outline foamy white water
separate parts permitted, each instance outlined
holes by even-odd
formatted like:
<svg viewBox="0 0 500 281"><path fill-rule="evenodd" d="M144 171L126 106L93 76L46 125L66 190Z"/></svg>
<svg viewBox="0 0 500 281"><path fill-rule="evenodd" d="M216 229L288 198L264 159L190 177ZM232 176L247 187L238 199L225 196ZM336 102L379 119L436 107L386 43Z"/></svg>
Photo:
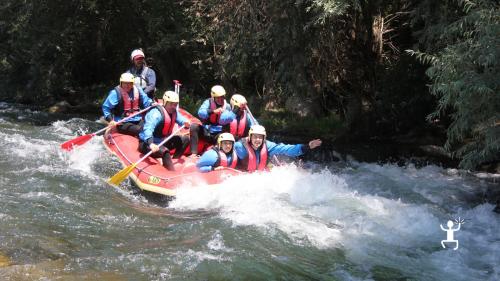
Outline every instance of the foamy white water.
<svg viewBox="0 0 500 281"><path fill-rule="evenodd" d="M399 269L404 275L425 279L446 280L497 280L500 275L500 220L497 214L492 212L494 205L484 204L473 207L463 207L467 204L458 200L467 199L467 194L480 187L471 185L472 178L466 180L456 173L434 166L421 168L355 163L355 169L347 169L345 174L335 174L326 169L318 173L312 173L291 165L275 169L268 173L258 173L231 178L220 187L182 188L170 207L182 210L215 209L235 227L241 225L254 226L265 235L275 235L277 231L286 233L296 245L311 245L319 249L342 248L350 262L367 268L379 266ZM446 225L447 220L460 217L466 220L456 235L461 244L457 251L442 248L440 242L446 238L446 233L440 229L440 224Z"/></svg>

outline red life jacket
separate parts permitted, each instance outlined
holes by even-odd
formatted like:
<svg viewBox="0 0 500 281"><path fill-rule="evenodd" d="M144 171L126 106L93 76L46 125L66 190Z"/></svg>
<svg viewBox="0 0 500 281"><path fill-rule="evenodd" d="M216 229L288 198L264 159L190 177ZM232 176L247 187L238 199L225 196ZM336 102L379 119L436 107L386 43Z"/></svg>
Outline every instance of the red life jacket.
<svg viewBox="0 0 500 281"><path fill-rule="evenodd" d="M139 106L139 102L140 98L139 97L139 93L138 89L134 86L133 89L133 95L132 100L130 97L128 93L124 91L120 86L119 89L119 94L121 95L121 99L123 103L123 116L128 116L132 114L136 111L140 110Z"/></svg>
<svg viewBox="0 0 500 281"><path fill-rule="evenodd" d="M220 166L224 167L228 167L228 163L226 154L220 149L216 148L213 149L218 153L220 162ZM233 146L232 155L232 162L230 168L236 168L237 162L237 155L235 150Z"/></svg>
<svg viewBox="0 0 500 281"><path fill-rule="evenodd" d="M263 142L262 146L260 150L260 160L258 166L257 165L257 158L255 152L250 143L250 137L245 137L242 142L247 151L248 155L248 160L247 171L252 172L256 170L257 170L261 171L266 169L267 163L268 154L267 147L265 140Z"/></svg>
<svg viewBox="0 0 500 281"><path fill-rule="evenodd" d="M246 112L244 109L243 112L241 116L239 122L236 117L230 124L230 133L237 138L243 138L245 134L245 130L247 121Z"/></svg>
<svg viewBox="0 0 500 281"><path fill-rule="evenodd" d="M208 118L211 124L216 125L218 125L221 114L222 113L211 113ZM217 105L213 97L209 99L210 105L210 107L209 107L212 111L216 109L217 107ZM224 100L222 107L224 110L226 107L226 100Z"/></svg>
<svg viewBox="0 0 500 281"><path fill-rule="evenodd" d="M172 117L170 117L170 116L163 106L159 105L161 106L157 106L162 114L164 122L162 123L163 127L161 130L162 137L165 137L171 135L172 132L175 125L175 123L177 111L173 112Z"/></svg>

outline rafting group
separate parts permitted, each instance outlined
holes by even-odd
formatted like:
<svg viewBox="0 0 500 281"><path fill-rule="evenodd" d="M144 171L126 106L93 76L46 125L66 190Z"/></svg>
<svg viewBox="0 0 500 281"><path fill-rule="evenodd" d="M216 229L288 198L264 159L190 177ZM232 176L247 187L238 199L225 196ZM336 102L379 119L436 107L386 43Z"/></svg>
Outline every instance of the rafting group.
<svg viewBox="0 0 500 281"><path fill-rule="evenodd" d="M172 160L184 157L195 161L198 172L204 173L225 168L230 168L249 172L266 170L271 158L275 155L299 156L321 145L321 139L314 139L305 144L292 145L273 142L267 139L267 132L252 115L245 97L239 94L232 95L229 104L226 99L226 91L222 85L211 86L210 96L202 104L197 113L199 119L193 118L191 114L179 107L179 85L175 86L175 91L167 90L163 95L161 100L155 100L154 96L156 79L154 71L146 65L144 52L138 48L131 53L132 67L120 76L118 85L111 90L102 105L102 112L108 124L105 136L113 132L138 138L137 152L161 159L162 166L169 171L177 170ZM200 148L200 141L207 145ZM186 134L178 134L183 129Z"/></svg>

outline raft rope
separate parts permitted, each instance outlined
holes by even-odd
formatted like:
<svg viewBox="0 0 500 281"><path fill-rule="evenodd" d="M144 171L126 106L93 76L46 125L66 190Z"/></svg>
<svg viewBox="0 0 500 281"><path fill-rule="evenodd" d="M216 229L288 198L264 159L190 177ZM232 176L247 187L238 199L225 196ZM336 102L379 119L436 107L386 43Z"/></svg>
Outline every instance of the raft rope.
<svg viewBox="0 0 500 281"><path fill-rule="evenodd" d="M135 167L140 173L144 173L150 176L153 176L158 178L167 182L173 180L171 179L183 176L187 176L191 175L198 174L197 172L187 173L169 177L163 177L151 174L150 172L146 171L143 169L136 167ZM112 144L115 145L115 146L120 154L131 164L132 162L123 152L117 144L114 139L112 135L111 134L107 137L110 139L111 139Z"/></svg>

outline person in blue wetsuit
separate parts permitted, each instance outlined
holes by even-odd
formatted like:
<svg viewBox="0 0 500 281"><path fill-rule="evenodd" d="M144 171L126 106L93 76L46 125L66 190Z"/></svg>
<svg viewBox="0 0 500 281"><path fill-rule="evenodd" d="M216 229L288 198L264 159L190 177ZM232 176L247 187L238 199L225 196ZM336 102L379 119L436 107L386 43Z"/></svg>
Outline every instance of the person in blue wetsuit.
<svg viewBox="0 0 500 281"><path fill-rule="evenodd" d="M117 122L124 118L153 104L153 102L143 91L143 90L134 86L134 78L132 74L128 73L123 73L120 77L120 85L111 90L108 95L102 106L102 109L105 120L109 122L110 128L115 126ZM137 115L124 122L117 126L118 132L135 136L138 135L142 128L143 120L141 115Z"/></svg>
<svg viewBox="0 0 500 281"><path fill-rule="evenodd" d="M231 109L231 117L232 121L224 126L222 131L231 133L235 138L237 140L247 136L249 131L250 127L255 124L254 120L251 117L247 112L247 101L245 97L238 94L236 94L231 97L230 101Z"/></svg>
<svg viewBox="0 0 500 281"><path fill-rule="evenodd" d="M215 144L218 136L222 131L222 126L228 124L232 121L231 108L225 99L226 91L222 86L216 85L211 88L211 97L203 102L198 111L198 115L202 121L203 125L192 123L190 130L191 144L190 149L193 156L198 155L198 141L199 137L212 144Z"/></svg>
<svg viewBox="0 0 500 281"><path fill-rule="evenodd" d="M322 141L319 139L312 140L306 145L300 144L292 145L280 143L279 144L266 140L266 132L264 127L260 125L253 125L249 131L249 136L240 140L240 141L235 144L235 148L238 159L238 163L237 167L241 170L252 172L257 170L261 171L266 169L268 162L273 155L284 155L292 157L296 157L301 155L311 149L313 149L321 145Z"/></svg>
<svg viewBox="0 0 500 281"><path fill-rule="evenodd" d="M229 133L223 133L219 135L217 142L217 146L215 146L211 149L206 151L197 162L197 166L201 172L207 172L221 168L228 167L232 168L236 168L237 162L237 156L235 151L233 148L235 140L234 136Z"/></svg>
<svg viewBox="0 0 500 281"><path fill-rule="evenodd" d="M144 90L144 92L152 99L156 98L154 96L156 89L156 74L154 70L146 65L144 52L140 48L132 51L130 58L132 63L131 68L126 72L133 74L134 76L135 85L140 88Z"/></svg>
<svg viewBox="0 0 500 281"><path fill-rule="evenodd" d="M172 91L166 91L163 96L163 106L159 105L152 109L146 114L144 127L139 136L139 151L143 153L148 153L149 151L153 151L152 156L157 158L161 157L163 162L163 166L171 171L175 170L171 159L170 152L171 149L175 149L174 158L180 158L189 143L189 138L185 136L181 136L177 135L173 137L162 146L156 145L172 134L175 123L189 129L190 121L177 111L177 106L179 102L179 95Z"/></svg>

